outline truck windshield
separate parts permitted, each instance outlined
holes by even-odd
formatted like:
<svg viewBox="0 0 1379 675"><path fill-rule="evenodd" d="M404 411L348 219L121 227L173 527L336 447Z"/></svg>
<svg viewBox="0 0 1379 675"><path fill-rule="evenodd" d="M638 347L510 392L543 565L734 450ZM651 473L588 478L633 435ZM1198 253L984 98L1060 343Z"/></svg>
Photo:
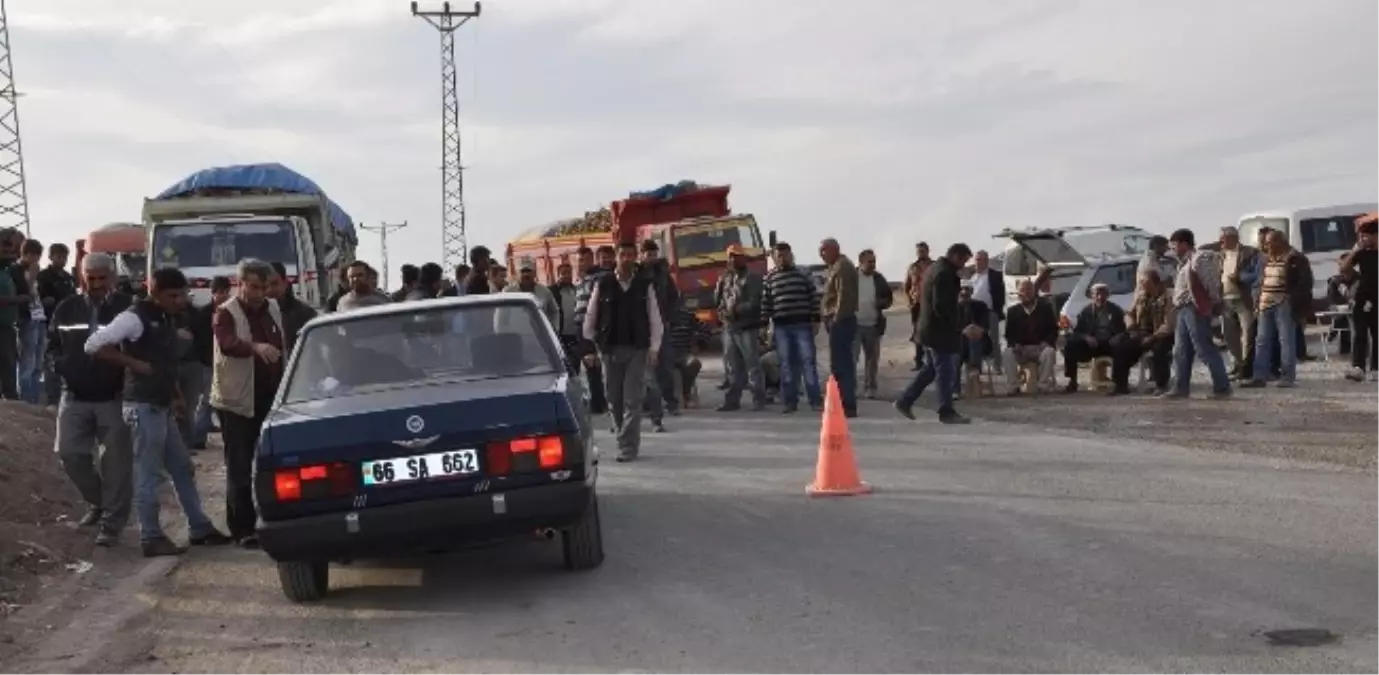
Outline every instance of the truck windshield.
<svg viewBox="0 0 1379 675"><path fill-rule="evenodd" d="M288 221L273 222L197 223L156 226L152 251L159 267L168 266L183 268L206 267L232 267L241 260L249 258L295 265L297 261L297 249L293 227Z"/></svg>
<svg viewBox="0 0 1379 675"><path fill-rule="evenodd" d="M677 231L674 237L676 254L679 259L709 256L724 255L729 245L738 244L748 249L761 248L761 242L756 227L750 222L740 222L734 223L727 223L692 227Z"/></svg>

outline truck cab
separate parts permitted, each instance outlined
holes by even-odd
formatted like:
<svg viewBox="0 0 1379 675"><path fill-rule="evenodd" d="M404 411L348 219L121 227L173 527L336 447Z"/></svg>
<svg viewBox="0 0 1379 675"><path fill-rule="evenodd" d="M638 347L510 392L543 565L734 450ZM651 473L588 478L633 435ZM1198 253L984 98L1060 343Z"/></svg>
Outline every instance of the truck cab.
<svg viewBox="0 0 1379 675"><path fill-rule="evenodd" d="M352 220L315 183L278 163L209 168L190 176L144 203L143 220L148 227L148 269L170 266L182 269L192 283L192 301L200 306L210 301L210 280L223 275L235 283L238 262L247 258L282 264L298 298L320 311L325 309L327 299L343 283L343 270L354 258L357 242Z"/></svg>
<svg viewBox="0 0 1379 675"><path fill-rule="evenodd" d="M218 275L235 279L237 262L248 258L281 263L300 300L316 308L324 305L313 235L306 219L295 216L279 217L248 214L225 214L159 222L151 228L150 249L154 268L172 266L181 269L191 283L191 300L197 307L210 303L210 281Z"/></svg>

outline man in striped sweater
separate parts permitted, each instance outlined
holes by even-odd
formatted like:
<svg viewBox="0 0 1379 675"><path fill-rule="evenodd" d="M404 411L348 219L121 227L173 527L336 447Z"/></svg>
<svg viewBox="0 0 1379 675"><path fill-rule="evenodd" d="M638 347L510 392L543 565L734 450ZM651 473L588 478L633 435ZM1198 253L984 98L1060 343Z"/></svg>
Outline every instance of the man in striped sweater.
<svg viewBox="0 0 1379 675"><path fill-rule="evenodd" d="M762 320L771 322L773 339L780 358L781 386L785 414L796 412L799 401L799 380L802 373L810 406L815 411L822 411L823 404L816 363L815 337L820 320L820 299L818 290L811 277L797 267L790 245L782 241L775 246L776 267L765 279L762 307Z"/></svg>

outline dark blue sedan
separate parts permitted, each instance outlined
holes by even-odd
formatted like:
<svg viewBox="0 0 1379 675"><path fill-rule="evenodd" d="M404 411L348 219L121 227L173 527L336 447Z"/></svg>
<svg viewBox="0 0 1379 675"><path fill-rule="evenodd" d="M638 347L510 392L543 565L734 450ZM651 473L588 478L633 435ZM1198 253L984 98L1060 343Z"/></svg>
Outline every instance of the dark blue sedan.
<svg viewBox="0 0 1379 675"><path fill-rule="evenodd" d="M327 593L330 562L453 549L458 546L517 536L561 537L565 567L575 570L598 567L604 559L596 491L597 457L583 379L569 372L557 337L531 297L520 293L389 304L319 317L304 327L262 434L255 467L255 494L260 514L258 533L262 548L276 561L284 593L293 601L317 600Z"/></svg>

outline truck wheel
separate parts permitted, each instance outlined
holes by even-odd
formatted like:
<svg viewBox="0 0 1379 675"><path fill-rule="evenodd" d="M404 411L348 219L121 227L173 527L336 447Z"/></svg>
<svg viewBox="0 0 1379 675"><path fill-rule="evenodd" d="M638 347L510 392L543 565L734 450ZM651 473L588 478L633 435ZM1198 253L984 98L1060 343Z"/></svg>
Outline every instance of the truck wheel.
<svg viewBox="0 0 1379 675"><path fill-rule="evenodd" d="M323 598L327 593L329 584L329 565L325 562L309 562L294 561L276 563L282 589L288 599L297 603L317 601Z"/></svg>
<svg viewBox="0 0 1379 675"><path fill-rule="evenodd" d="M584 513L574 525L562 531L562 542L564 565L569 570L583 570L596 568L603 562L604 556L601 533L601 526L596 493L591 493L588 505Z"/></svg>

